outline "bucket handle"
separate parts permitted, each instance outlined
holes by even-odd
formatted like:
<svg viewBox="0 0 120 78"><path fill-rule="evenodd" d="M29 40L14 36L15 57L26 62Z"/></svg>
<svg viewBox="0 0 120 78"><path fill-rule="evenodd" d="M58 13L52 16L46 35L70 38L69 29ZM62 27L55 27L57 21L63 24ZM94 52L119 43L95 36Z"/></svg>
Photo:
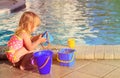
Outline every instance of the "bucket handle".
<svg viewBox="0 0 120 78"><path fill-rule="evenodd" d="M69 63L73 61L74 59L74 55L73 53L72 59L68 61L60 60L58 56L58 53L57 56L57 61L64 63Z"/></svg>
<svg viewBox="0 0 120 78"><path fill-rule="evenodd" d="M50 56L49 56L43 65L38 68L41 69L45 66L46 66L46 65L48 62L50 58ZM32 56L31 63L33 65L34 65L34 61L35 61Z"/></svg>
<svg viewBox="0 0 120 78"><path fill-rule="evenodd" d="M50 56L49 56L43 65L38 68L41 69L46 66L46 65L48 62L50 58Z"/></svg>

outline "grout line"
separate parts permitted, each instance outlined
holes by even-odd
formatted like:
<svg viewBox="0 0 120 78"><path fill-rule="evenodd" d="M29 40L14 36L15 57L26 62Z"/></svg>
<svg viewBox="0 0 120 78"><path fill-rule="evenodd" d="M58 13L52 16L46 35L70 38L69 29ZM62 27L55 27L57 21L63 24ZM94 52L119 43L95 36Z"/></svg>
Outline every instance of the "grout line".
<svg viewBox="0 0 120 78"><path fill-rule="evenodd" d="M120 66L113 65L111 64L104 63L100 62L102 63L97 62L97 60L93 60L92 62L100 64L112 66L118 68L120 68ZM105 60L104 59L104 61L105 61Z"/></svg>
<svg viewBox="0 0 120 78"><path fill-rule="evenodd" d="M115 59L115 48L113 48L113 59Z"/></svg>
<svg viewBox="0 0 120 78"><path fill-rule="evenodd" d="M96 59L95 56L96 52L95 54L96 47L95 45L94 54L94 59Z"/></svg>
<svg viewBox="0 0 120 78"><path fill-rule="evenodd" d="M103 48L103 53L104 51L103 55L103 59L105 59L105 48Z"/></svg>
<svg viewBox="0 0 120 78"><path fill-rule="evenodd" d="M65 74L62 76L60 77L64 77L71 73L76 71L83 67L84 67L91 63L91 62L88 63L83 65L70 72Z"/></svg>
<svg viewBox="0 0 120 78"><path fill-rule="evenodd" d="M100 76L92 75L92 74L89 74L84 72L80 72L80 73L84 73L84 74L90 75L90 76L93 76L98 78L102 78ZM78 71L79 72L79 71Z"/></svg>
<svg viewBox="0 0 120 78"><path fill-rule="evenodd" d="M116 68L105 74L102 78L103 78L114 71L118 68L120 67L116 67Z"/></svg>

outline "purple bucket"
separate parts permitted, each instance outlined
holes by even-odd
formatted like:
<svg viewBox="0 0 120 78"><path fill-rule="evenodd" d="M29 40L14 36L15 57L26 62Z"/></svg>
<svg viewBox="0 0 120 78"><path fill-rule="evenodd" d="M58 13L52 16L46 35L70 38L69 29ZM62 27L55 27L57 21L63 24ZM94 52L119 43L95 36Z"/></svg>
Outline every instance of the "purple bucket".
<svg viewBox="0 0 120 78"><path fill-rule="evenodd" d="M38 68L40 74L49 74L51 69L52 59L53 52L50 50L41 50L43 51L38 51L34 53L34 60L36 61Z"/></svg>

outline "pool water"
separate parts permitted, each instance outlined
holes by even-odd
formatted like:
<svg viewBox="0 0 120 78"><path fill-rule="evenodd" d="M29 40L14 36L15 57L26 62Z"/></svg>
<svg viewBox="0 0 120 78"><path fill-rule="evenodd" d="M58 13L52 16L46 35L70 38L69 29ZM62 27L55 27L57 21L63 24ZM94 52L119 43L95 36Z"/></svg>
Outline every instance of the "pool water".
<svg viewBox="0 0 120 78"><path fill-rule="evenodd" d="M14 31L18 25L19 20L22 13L29 10L34 12L38 14L41 17L42 21L42 25L33 33L34 35L37 34L42 33L47 30L48 31L54 36L54 42L51 43L54 44L67 45L67 42L68 38L75 38L76 42L76 45L119 45L120 43L120 9L119 3L120 5L120 0L26 0L26 8L18 12L3 16L0 17L0 45L6 45L6 44L10 37L14 32Z"/></svg>

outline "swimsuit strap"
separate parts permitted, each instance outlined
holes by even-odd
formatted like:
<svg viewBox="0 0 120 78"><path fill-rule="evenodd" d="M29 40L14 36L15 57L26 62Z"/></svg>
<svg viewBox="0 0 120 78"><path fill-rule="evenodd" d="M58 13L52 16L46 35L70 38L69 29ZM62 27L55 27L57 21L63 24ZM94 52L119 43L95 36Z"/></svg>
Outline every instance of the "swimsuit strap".
<svg viewBox="0 0 120 78"><path fill-rule="evenodd" d="M22 38L15 34L14 36L18 38L20 40L22 40Z"/></svg>

